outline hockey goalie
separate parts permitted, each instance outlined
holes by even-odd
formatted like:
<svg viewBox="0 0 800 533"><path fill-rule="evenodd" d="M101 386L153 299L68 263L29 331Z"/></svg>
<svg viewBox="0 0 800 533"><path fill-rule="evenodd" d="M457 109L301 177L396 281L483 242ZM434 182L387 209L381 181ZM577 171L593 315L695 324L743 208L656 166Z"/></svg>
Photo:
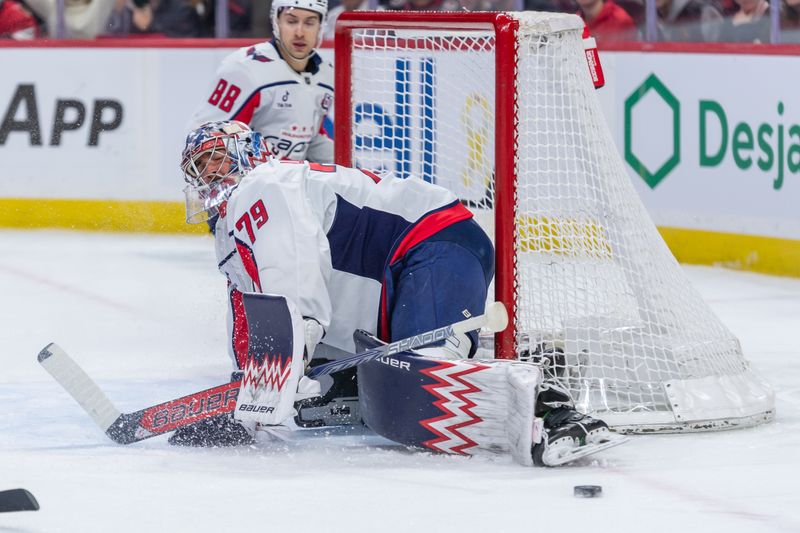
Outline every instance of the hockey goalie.
<svg viewBox="0 0 800 533"><path fill-rule="evenodd" d="M305 375L319 343L350 353L383 343L404 339L484 313L488 287L495 271L492 243L468 211L451 192L416 178L402 179L377 175L367 170L274 159L261 136L239 121L205 123L188 135L182 158L188 223L200 223L217 214L215 241L219 270L228 278L230 349L242 382L234 414L217 417L179 429L169 441L177 445L232 445L252 443L256 430L279 431L296 415L296 406L320 398L320 384ZM404 445L453 454L510 453L522 464L558 465L622 442L602 421L577 413L569 397L556 381L544 379L541 367L530 363L474 359L479 332L471 331L441 339L415 351L395 354L358 365L357 390L360 418L373 432Z"/></svg>

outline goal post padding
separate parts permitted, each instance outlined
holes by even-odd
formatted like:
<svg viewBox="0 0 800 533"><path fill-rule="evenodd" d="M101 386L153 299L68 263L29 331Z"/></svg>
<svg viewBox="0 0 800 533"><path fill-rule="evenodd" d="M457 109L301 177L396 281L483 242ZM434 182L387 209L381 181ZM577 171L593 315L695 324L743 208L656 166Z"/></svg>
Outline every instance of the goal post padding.
<svg viewBox="0 0 800 533"><path fill-rule="evenodd" d="M335 142L337 163L393 172L400 177L416 176L452 190L467 205L496 244L495 298L508 306L512 327L495 338L495 357L536 359L548 351L557 377L571 390L580 411L600 416L619 429L634 431L691 431L753 425L774 418L774 399L771 389L744 358L738 341L696 292L660 236L630 182L601 111L586 61L582 37L583 23L576 15L531 12L489 13L348 12L339 17L336 32Z"/></svg>

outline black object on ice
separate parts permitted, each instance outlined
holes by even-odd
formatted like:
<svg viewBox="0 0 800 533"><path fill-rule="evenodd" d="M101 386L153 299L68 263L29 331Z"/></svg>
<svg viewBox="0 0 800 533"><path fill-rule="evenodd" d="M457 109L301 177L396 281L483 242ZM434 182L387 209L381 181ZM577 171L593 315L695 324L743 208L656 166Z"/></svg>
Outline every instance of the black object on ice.
<svg viewBox="0 0 800 533"><path fill-rule="evenodd" d="M39 510L39 504L33 495L27 490L19 488L10 490L0 491L0 512L31 511Z"/></svg>
<svg viewBox="0 0 800 533"><path fill-rule="evenodd" d="M584 498L591 498L598 497L602 495L602 487L598 485L579 485L574 487L574 496Z"/></svg>

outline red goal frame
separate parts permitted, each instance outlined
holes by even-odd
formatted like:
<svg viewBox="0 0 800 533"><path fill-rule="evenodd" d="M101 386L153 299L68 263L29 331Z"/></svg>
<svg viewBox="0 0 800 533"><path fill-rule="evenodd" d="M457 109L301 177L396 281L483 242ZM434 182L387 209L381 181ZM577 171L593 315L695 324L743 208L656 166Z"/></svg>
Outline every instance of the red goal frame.
<svg viewBox="0 0 800 533"><path fill-rule="evenodd" d="M336 163L345 166L353 166L352 121L351 107L352 89L350 84L352 63L351 53L353 44L352 31L359 29L418 29L489 30L495 32L495 117L503 117L509 120L495 120L495 183L494 188L495 244L495 299L505 304L509 314L510 327L495 335L495 358L516 359L515 319L516 315L515 246L515 214L514 205L516 185L517 130L516 126L517 106L515 75L517 60L516 34L519 22L503 12L466 12L462 13L440 12L345 12L338 18L335 34L335 114L334 129Z"/></svg>

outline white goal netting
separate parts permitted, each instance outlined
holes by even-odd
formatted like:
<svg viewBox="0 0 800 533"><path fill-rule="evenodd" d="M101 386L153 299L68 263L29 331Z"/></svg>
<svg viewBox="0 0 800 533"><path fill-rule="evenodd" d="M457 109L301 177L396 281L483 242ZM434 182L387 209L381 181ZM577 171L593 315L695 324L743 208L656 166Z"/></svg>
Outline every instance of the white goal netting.
<svg viewBox="0 0 800 533"><path fill-rule="evenodd" d="M352 27L347 51L337 49L337 65L349 61L348 106L342 110L337 99L337 118L349 113L350 164L389 171L403 177L414 175L452 189L473 212L491 236L504 227L513 230L513 245L497 252L511 258L509 269L500 268L496 276L512 282L513 339L516 357L537 360L548 358L552 372L571 390L579 410L599 416L618 428L643 431L712 429L761 423L773 417L773 394L744 358L737 340L696 293L661 238L630 183L599 106L589 74L582 41L580 19L570 15L535 13L498 14L513 25L480 24L475 14L464 14L464 23L453 22L458 15L419 14L419 24L403 16L393 23L391 14L374 13L374 21L347 21ZM513 211L499 216L494 210L499 186L513 201ZM502 39L511 39L510 53L496 54ZM495 111L499 105L511 112L500 117ZM497 157L508 158L508 166L496 165Z"/></svg>

